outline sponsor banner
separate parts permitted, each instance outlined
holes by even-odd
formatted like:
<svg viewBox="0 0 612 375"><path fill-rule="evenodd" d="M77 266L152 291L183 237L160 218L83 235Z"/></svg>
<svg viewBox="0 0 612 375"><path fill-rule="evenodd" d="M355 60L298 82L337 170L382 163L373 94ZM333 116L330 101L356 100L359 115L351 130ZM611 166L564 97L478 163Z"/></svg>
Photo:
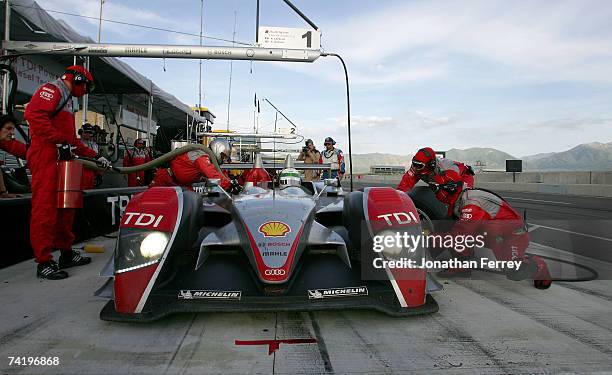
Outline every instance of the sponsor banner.
<svg viewBox="0 0 612 375"><path fill-rule="evenodd" d="M228 300L241 300L241 291L229 291L207 290L180 290L178 295L178 299L184 300L205 299Z"/></svg>
<svg viewBox="0 0 612 375"><path fill-rule="evenodd" d="M326 289L320 289L308 290L308 299L320 299L338 297L344 297L357 296L368 295L368 289L364 285L359 287L334 288Z"/></svg>
<svg viewBox="0 0 612 375"><path fill-rule="evenodd" d="M40 85L56 79L64 72L65 66L45 57L28 55L26 56L20 56L13 59L11 64L17 74L18 80L18 91L28 95L32 95Z"/></svg>

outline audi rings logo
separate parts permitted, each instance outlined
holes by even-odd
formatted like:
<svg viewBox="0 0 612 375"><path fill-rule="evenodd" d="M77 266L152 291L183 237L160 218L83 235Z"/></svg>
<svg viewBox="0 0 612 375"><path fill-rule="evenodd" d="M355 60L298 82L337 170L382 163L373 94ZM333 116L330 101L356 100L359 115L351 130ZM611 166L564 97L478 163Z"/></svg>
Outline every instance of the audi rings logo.
<svg viewBox="0 0 612 375"><path fill-rule="evenodd" d="M286 274L286 272L284 269L278 268L276 269L266 269L264 273L265 275L270 276L282 276Z"/></svg>

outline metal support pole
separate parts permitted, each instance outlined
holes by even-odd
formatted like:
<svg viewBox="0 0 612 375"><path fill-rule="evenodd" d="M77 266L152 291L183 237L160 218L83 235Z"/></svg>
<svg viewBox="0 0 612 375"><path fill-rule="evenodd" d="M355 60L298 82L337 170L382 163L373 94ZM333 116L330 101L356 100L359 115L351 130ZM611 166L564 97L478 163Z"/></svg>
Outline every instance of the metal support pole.
<svg viewBox="0 0 612 375"><path fill-rule="evenodd" d="M256 18L255 37L255 43L257 46L258 42L258 34L259 24L260 6L260 0L256 0Z"/></svg>
<svg viewBox="0 0 612 375"><path fill-rule="evenodd" d="M153 101L153 84L151 80L150 94L149 92L148 101L148 109L147 118L148 122L147 127L147 141L150 145L151 139L151 131L152 121Z"/></svg>
<svg viewBox="0 0 612 375"><path fill-rule="evenodd" d="M313 28L318 31L319 29L317 25L312 21L303 13L293 4L288 0L282 0L293 10L305 21Z"/></svg>
<svg viewBox="0 0 612 375"><path fill-rule="evenodd" d="M199 72L198 95L198 112L199 112L202 105L202 59L200 59L199 62ZM204 4L203 0L201 0L200 21L200 25L199 44L200 48L203 44L203 10Z"/></svg>
<svg viewBox="0 0 612 375"><path fill-rule="evenodd" d="M100 4L99 21L98 39L98 43L102 42L101 41L102 20L103 6L105 0L100 0Z"/></svg>
<svg viewBox="0 0 612 375"><path fill-rule="evenodd" d="M8 88L9 80L8 73L3 74L2 95L2 113L5 114L8 112ZM4 37L4 41L7 42L10 40L10 5L9 0L5 0L5 18ZM9 53L4 49L4 55Z"/></svg>
<svg viewBox="0 0 612 375"><path fill-rule="evenodd" d="M347 107L347 117L348 135L349 157L349 163L350 185L350 191L353 191L353 181L352 158L352 150L351 127L351 123L350 100L349 81L348 72L346 65L344 61L340 55L333 53L325 53L320 56L333 56L338 58L342 64L344 70L345 76L346 89Z"/></svg>
<svg viewBox="0 0 612 375"><path fill-rule="evenodd" d="M166 58L226 60L313 62L321 56L321 50L248 47L207 46L187 45L126 44L69 43L19 41L4 41L3 48L19 53L53 55L64 55L110 57Z"/></svg>
<svg viewBox="0 0 612 375"><path fill-rule="evenodd" d="M88 98L89 94L85 94L83 97L82 119L82 124L84 124L87 122L88 102ZM84 65L85 69L89 70L90 66L89 67L90 64L89 57L86 57L85 60Z"/></svg>
<svg viewBox="0 0 612 375"><path fill-rule="evenodd" d="M189 114L187 114L186 117L186 134L185 132L186 141L189 141Z"/></svg>

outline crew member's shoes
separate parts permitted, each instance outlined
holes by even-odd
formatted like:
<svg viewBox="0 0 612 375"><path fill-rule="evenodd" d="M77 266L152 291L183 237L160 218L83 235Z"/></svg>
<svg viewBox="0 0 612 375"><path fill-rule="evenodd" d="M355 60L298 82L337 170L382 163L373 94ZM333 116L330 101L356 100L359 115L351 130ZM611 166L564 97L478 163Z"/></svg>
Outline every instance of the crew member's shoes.
<svg viewBox="0 0 612 375"><path fill-rule="evenodd" d="M62 269L89 264L91 262L91 258L81 256L79 251L72 250L69 252L62 252L59 258L59 267Z"/></svg>
<svg viewBox="0 0 612 375"><path fill-rule="evenodd" d="M37 267L37 277L52 280L57 280L64 279L68 277L68 272L60 270L58 265L55 261L51 260L49 262L39 263Z"/></svg>
<svg viewBox="0 0 612 375"><path fill-rule="evenodd" d="M552 284L552 278L548 269L547 265L544 260L537 256L532 257L537 265L537 271L533 278L534 278L533 283L535 288L540 289L548 289Z"/></svg>
<svg viewBox="0 0 612 375"><path fill-rule="evenodd" d="M442 278L467 278L471 277L471 270L466 268L448 268L443 270L436 273L436 276Z"/></svg>

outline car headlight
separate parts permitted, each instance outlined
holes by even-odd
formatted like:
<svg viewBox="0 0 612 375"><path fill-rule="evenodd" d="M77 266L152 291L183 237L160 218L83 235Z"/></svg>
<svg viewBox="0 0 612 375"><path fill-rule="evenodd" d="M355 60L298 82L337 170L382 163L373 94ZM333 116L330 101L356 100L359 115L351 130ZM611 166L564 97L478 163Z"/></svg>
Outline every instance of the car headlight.
<svg viewBox="0 0 612 375"><path fill-rule="evenodd" d="M395 258L399 256L402 252L404 248L401 240L402 239L398 240L396 231L388 230L383 230L376 235L381 236L383 249L382 252L386 258Z"/></svg>
<svg viewBox="0 0 612 375"><path fill-rule="evenodd" d="M131 228L122 228L119 235L119 238L114 260L116 273L126 272L141 268L158 262L166 250L169 240L170 233L158 231L149 231Z"/></svg>
<svg viewBox="0 0 612 375"><path fill-rule="evenodd" d="M157 257L161 255L164 251L168 242L168 237L166 233L162 232L152 232L147 234L140 244L140 252L142 256L149 258Z"/></svg>
<svg viewBox="0 0 612 375"><path fill-rule="evenodd" d="M422 233L420 228L409 228L411 229L393 230L384 230L376 234L382 237L381 244L383 247L382 252L386 258L396 259L404 257L416 260L422 256Z"/></svg>

